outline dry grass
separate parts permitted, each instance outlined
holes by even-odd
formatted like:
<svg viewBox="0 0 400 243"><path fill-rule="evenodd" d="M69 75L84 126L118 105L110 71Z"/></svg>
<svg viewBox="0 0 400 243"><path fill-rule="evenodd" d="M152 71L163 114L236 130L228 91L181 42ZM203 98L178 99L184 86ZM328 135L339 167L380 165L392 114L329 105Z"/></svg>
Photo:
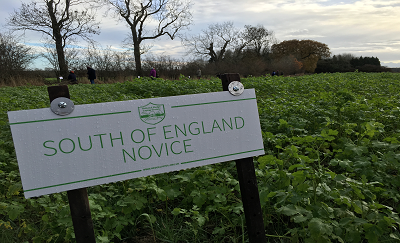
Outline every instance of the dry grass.
<svg viewBox="0 0 400 243"><path fill-rule="evenodd" d="M42 77L11 77L9 78L4 80L0 80L0 87L6 87L29 86L39 86L59 84L69 84L69 82L67 81L61 81L61 82L54 79L54 81L49 81ZM100 77L94 81L97 84L118 83L127 81L128 80L133 80L133 76L122 77L124 76L118 76L114 78L104 78ZM86 78L80 77L82 78L78 78L78 83L81 84L90 84L90 81Z"/></svg>
<svg viewBox="0 0 400 243"><path fill-rule="evenodd" d="M4 80L0 80L0 87L9 87L24 86L28 86L32 85L37 86L45 85L45 80L41 78L33 77L11 77L9 78Z"/></svg>
<svg viewBox="0 0 400 243"><path fill-rule="evenodd" d="M71 84L66 80L61 81L54 78L47 78L47 79L43 77L38 75L34 75L30 76L24 75L26 76L13 76L7 79L0 80L0 87L6 87L29 86L43 86L58 85L62 85ZM118 83L122 83L126 81L133 81L137 76L117 76L115 77L99 77L95 80L95 84L105 84ZM82 76L77 78L79 84L90 84L90 82L86 77L82 77ZM209 79L213 78L213 76L203 75L201 79ZM160 78L168 80L174 80L169 77L161 75ZM196 78L195 76L191 78Z"/></svg>

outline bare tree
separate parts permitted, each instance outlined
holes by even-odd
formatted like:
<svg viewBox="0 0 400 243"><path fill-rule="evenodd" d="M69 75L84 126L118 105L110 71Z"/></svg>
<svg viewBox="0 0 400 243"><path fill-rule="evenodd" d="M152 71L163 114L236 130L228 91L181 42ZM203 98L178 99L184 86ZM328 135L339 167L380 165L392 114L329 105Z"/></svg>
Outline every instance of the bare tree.
<svg viewBox="0 0 400 243"><path fill-rule="evenodd" d="M123 50L123 51L114 49L110 46L103 47L98 45L89 45L88 47L81 51L81 54L77 61L82 65L79 66L89 66L95 69L98 77L104 81L105 79L110 78L114 79L117 77L124 77L134 75L133 66L134 66L133 55L131 50Z"/></svg>
<svg viewBox="0 0 400 243"><path fill-rule="evenodd" d="M242 49L247 45L241 41L240 36L240 32L234 26L232 22L225 22L221 24L217 24L209 25L207 30L203 30L200 34L192 36L182 38L182 44L188 48L188 53L199 56L204 57L204 56L209 57L209 62L218 62L222 60L227 50L232 49Z"/></svg>
<svg viewBox="0 0 400 243"><path fill-rule="evenodd" d="M66 76L68 72L68 68L65 55L65 51L66 45L74 42L76 37L89 41L92 34L99 34L99 28L98 24L95 20L95 12L94 8L88 8L85 10L79 10L79 5L85 4L86 0L38 0L27 3L23 3L20 9L13 12L8 19L8 25L13 31L21 30L25 31L27 30L39 32L46 36L50 37L54 41L58 62L59 68L61 75Z"/></svg>
<svg viewBox="0 0 400 243"><path fill-rule="evenodd" d="M126 69L130 68L132 62L131 58L132 54L129 50L121 52L122 51L113 50L109 45L105 48L97 46L93 45L84 50L84 58L83 62L90 66L95 68L100 71L104 72L113 71L122 71Z"/></svg>
<svg viewBox="0 0 400 243"><path fill-rule="evenodd" d="M258 56L267 55L271 52L271 48L273 44L277 44L273 31L271 31L267 30L264 26L260 25L255 26L245 25L245 29L242 33L243 41L246 45L247 50L252 52Z"/></svg>
<svg viewBox="0 0 400 243"><path fill-rule="evenodd" d="M103 0L110 5L119 19L125 21L130 29L134 51L135 62L137 75L142 76L141 59L142 41L155 39L160 37L166 35L173 39L175 38L179 31L191 24L192 16L190 10L191 5L190 0Z"/></svg>
<svg viewBox="0 0 400 243"><path fill-rule="evenodd" d="M26 69L28 65L32 62L32 60L36 58L33 54L30 48L21 44L16 41L16 37L10 33L6 33L4 34L0 33L0 69L2 74L1 79L5 80L10 78L11 75L15 75Z"/></svg>
<svg viewBox="0 0 400 243"><path fill-rule="evenodd" d="M180 68L186 63L182 60L177 59L165 54L155 55L149 54L151 55L147 55L144 59L143 65L143 69L149 71L150 73L151 68L155 68L157 71L157 75L159 75L165 78L170 78L175 79L179 73Z"/></svg>
<svg viewBox="0 0 400 243"><path fill-rule="evenodd" d="M49 40L44 43L43 44L43 52L40 53L40 56L46 59L56 73L57 78L60 74L61 74L59 70L60 65L59 64L58 54L57 51L56 46L51 42L53 41ZM65 61L69 69L74 69L78 68L79 63L78 58L80 51L79 49L71 47L72 46L66 46L63 51L64 51L64 55Z"/></svg>

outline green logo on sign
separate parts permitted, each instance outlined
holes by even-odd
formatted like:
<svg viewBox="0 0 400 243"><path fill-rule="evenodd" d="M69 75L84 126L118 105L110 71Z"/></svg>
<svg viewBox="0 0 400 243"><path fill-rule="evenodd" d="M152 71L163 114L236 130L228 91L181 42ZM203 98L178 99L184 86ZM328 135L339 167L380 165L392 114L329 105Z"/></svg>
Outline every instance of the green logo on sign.
<svg viewBox="0 0 400 243"><path fill-rule="evenodd" d="M151 102L144 106L138 107L140 119L144 122L148 124L154 125L162 121L165 117L165 112L164 105L162 104L153 104Z"/></svg>

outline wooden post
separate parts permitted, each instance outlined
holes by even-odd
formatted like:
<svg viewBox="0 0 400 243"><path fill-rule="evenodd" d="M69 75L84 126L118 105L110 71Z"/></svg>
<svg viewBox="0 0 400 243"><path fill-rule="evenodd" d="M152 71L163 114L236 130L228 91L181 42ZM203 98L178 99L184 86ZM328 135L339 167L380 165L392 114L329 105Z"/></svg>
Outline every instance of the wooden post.
<svg viewBox="0 0 400 243"><path fill-rule="evenodd" d="M79 243L96 243L94 232L87 192L86 188L77 189L68 191L67 192L73 224L75 234L76 242ZM64 85L65 86L49 86L48 91L50 103L55 99L59 97L63 97L70 98L68 86Z"/></svg>
<svg viewBox="0 0 400 243"><path fill-rule="evenodd" d="M266 239L264 226L259 195L257 181L254 168L253 157L236 160L236 165L239 181L247 228L249 236L250 243L266 243ZM228 86L230 82L235 81L240 81L240 75L237 73L228 73L220 76L222 82L223 90L228 92Z"/></svg>

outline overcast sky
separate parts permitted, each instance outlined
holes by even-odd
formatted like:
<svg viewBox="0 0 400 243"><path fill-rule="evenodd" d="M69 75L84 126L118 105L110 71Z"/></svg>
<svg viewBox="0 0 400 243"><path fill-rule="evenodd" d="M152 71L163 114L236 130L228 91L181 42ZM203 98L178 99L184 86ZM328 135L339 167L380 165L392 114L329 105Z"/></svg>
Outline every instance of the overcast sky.
<svg viewBox="0 0 400 243"><path fill-rule="evenodd" d="M238 28L242 28L246 25L262 25L275 33L275 37L280 41L295 39L310 39L327 44L333 54L350 53L356 56L373 56L379 58L382 65L390 67L400 67L400 0L345 0L341 1L327 0L192 0L193 24L188 31L184 31L189 35L198 33L212 24L230 21ZM101 34L93 38L103 46L111 46L115 48L120 48L123 41L127 36L129 30L123 22L117 22L110 17L102 19L99 13L101 21ZM180 40L172 41L166 38L162 38L153 42L146 42L154 46L150 49L153 54L163 54L178 58L185 57L185 51L182 47ZM22 2L30 2L25 0L0 0L0 24L3 28L7 16L15 9L19 8ZM40 43L40 35L30 32L26 32L25 38L19 41L33 45Z"/></svg>

